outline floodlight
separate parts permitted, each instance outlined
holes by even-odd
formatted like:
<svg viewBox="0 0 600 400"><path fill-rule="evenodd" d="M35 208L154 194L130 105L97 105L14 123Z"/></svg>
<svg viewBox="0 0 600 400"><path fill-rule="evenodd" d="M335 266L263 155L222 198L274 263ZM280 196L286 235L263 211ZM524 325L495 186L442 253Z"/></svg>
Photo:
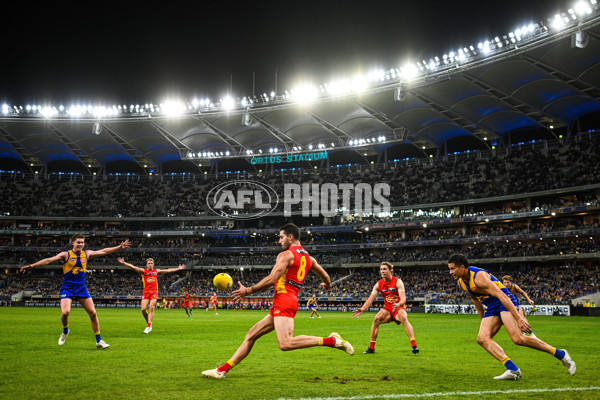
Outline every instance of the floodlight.
<svg viewBox="0 0 600 400"><path fill-rule="evenodd" d="M553 28L557 29L557 30L562 28L565 24L564 20L562 19L561 15L557 14L556 14L552 23Z"/></svg>
<svg viewBox="0 0 600 400"><path fill-rule="evenodd" d="M221 102L222 107L226 110L230 110L233 109L234 103L230 96L226 96Z"/></svg>

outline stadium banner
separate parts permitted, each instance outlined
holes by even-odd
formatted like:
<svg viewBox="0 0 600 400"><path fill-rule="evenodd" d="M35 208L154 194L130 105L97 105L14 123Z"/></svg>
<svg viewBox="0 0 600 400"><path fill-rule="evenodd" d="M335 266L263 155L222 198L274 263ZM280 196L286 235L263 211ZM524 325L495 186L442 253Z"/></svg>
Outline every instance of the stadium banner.
<svg viewBox="0 0 600 400"><path fill-rule="evenodd" d="M464 304L459 305L453 304L427 304L425 307L425 313L435 313L458 314L476 314L477 312L474 306L471 304L464 305ZM533 307L529 305L521 305L525 314L528 315L570 316L570 309L569 305L536 305L536 310L533 312Z"/></svg>

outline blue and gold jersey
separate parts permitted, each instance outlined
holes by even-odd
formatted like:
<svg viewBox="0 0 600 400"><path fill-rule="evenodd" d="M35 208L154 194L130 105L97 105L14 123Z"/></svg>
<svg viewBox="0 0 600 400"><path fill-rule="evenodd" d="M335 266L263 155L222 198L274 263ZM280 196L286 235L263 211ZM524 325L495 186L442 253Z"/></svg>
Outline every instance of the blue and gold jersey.
<svg viewBox="0 0 600 400"><path fill-rule="evenodd" d="M477 273L482 272L487 272L490 276L493 283L510 298L512 298L510 291L505 287L501 281L487 271L483 269L472 266L468 267L469 273L468 284L461 278L459 278L458 283L459 287L464 291L467 291L470 295L478 300L485 305L488 306L500 301L495 297L490 295L478 293L477 291L477 286L474 281Z"/></svg>
<svg viewBox="0 0 600 400"><path fill-rule="evenodd" d="M85 279L87 264L87 254L84 250L78 254L69 249L68 254L68 259L63 265L63 286L67 285L70 286L85 286L86 277Z"/></svg>
<svg viewBox="0 0 600 400"><path fill-rule="evenodd" d="M511 282L508 286L505 287L514 295L516 295L517 294L515 284Z"/></svg>

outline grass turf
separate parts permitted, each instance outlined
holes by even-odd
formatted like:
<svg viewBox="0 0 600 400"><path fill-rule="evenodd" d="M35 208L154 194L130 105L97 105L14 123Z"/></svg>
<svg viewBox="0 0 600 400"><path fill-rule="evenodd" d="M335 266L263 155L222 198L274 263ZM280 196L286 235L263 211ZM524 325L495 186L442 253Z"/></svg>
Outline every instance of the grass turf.
<svg viewBox="0 0 600 400"><path fill-rule="evenodd" d="M421 353L413 356L402 326L390 324L381 327L375 354L365 356L373 313L364 314L358 321L350 313L321 312L323 319L308 319L309 312L300 312L295 320L295 335L327 336L335 330L354 345L356 353L352 358L340 350L320 347L284 352L278 349L274 332L259 339L248 357L222 380L202 378L201 371L219 366L231 356L253 324L266 315L266 311L219 311L219 315L197 309L189 319L183 310L157 310L152 333L143 335L144 321L139 309L98 309L103 339L111 345L109 349L97 351L87 313L79 308L73 308L70 320L71 332L64 347L57 344L61 329L59 308L0 308L0 399L182 399L260 399L349 397L370 399L417 394L438 393L428 398L444 398L563 399L576 397L580 400L600 398L598 379L600 372L599 342L600 318L534 316L529 319L537 336L551 345L568 349L578 366L577 374L571 377L560 361L545 353L513 345L503 329L497 336L497 340L524 373L521 381L496 381L491 378L505 369L476 343L479 321L475 315L409 314ZM568 388L586 388L579 391L557 391ZM469 395L456 392L478 392Z"/></svg>

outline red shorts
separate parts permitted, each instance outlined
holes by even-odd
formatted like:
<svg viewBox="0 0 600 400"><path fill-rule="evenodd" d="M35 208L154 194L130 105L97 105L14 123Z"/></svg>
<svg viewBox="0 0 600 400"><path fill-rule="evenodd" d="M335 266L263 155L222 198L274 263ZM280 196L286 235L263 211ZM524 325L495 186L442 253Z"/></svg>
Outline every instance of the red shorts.
<svg viewBox="0 0 600 400"><path fill-rule="evenodd" d="M143 294L142 299L157 300L158 298L158 292L156 291L152 291L148 292L143 292Z"/></svg>
<svg viewBox="0 0 600 400"><path fill-rule="evenodd" d="M190 302L186 302L185 304L184 302L184 307L187 308L187 307L191 307L191 303Z"/></svg>
<svg viewBox="0 0 600 400"><path fill-rule="evenodd" d="M388 311L391 315L393 319L393 323L394 322L398 325L402 324L401 323L400 321L396 320L396 317L401 308L402 309L406 310L406 306L404 305L394 310L393 311L393 306L387 306L383 308Z"/></svg>
<svg viewBox="0 0 600 400"><path fill-rule="evenodd" d="M278 317L282 316L287 317L294 318L297 313L298 309L298 295L295 293L286 293L284 294L276 294L274 298L273 305L270 310L269 314L274 317Z"/></svg>

